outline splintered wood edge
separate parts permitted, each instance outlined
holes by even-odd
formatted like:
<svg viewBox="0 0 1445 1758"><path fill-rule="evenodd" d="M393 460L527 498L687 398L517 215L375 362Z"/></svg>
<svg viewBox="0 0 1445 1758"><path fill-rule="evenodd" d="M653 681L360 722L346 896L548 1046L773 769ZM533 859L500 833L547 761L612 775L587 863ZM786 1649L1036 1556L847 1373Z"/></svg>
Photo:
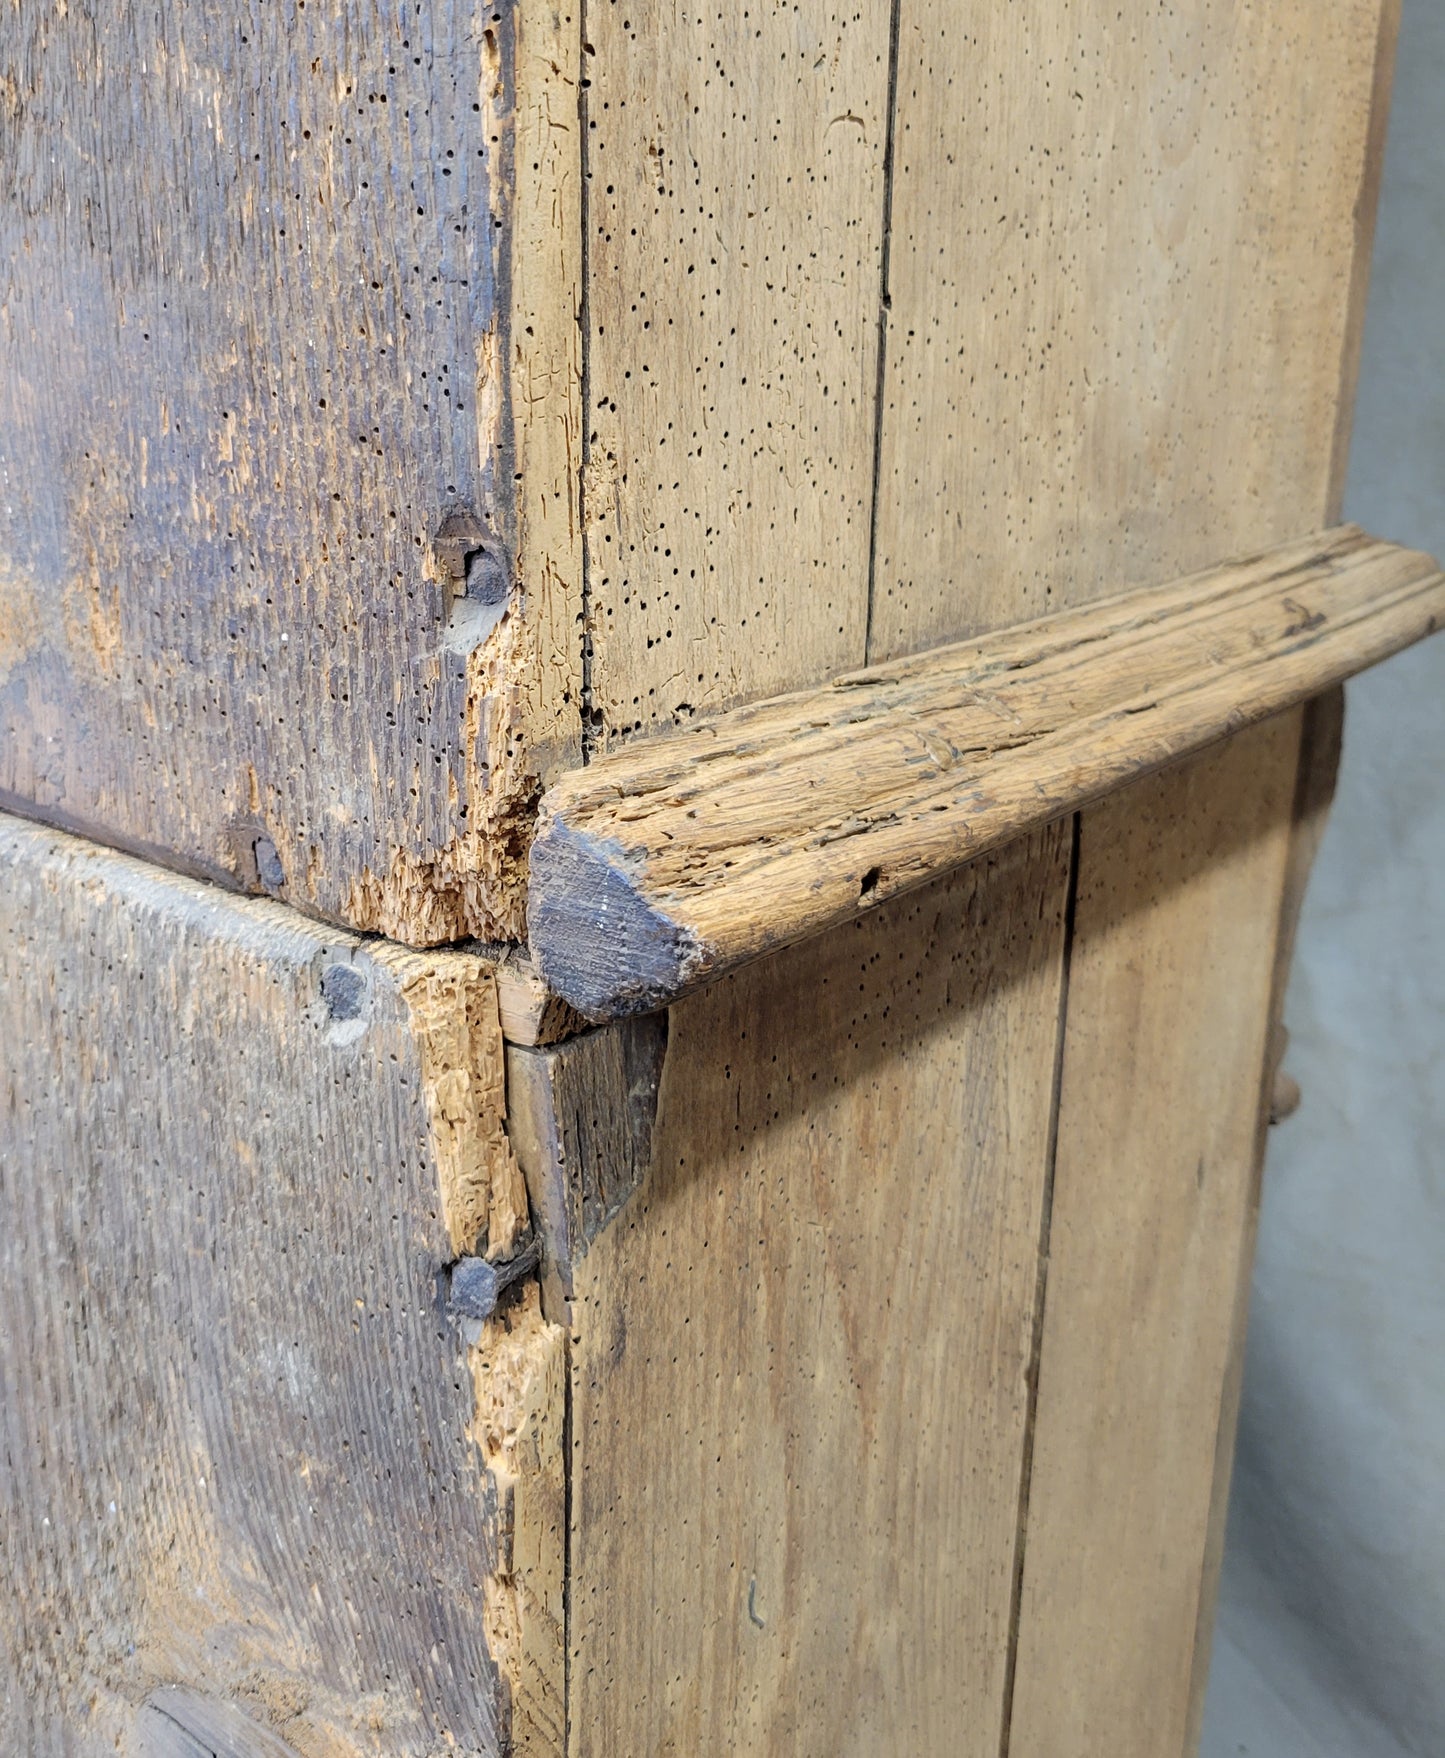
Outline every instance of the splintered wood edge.
<svg viewBox="0 0 1445 1758"><path fill-rule="evenodd" d="M1248 726L1307 700L1445 625L1445 577L1434 559L1343 526L1255 557L972 641L849 675L816 689L744 707L679 733L625 747L566 777L546 795L531 855L528 915L532 954L547 986L588 1019L601 1020L657 1009L752 958L840 922Z"/></svg>

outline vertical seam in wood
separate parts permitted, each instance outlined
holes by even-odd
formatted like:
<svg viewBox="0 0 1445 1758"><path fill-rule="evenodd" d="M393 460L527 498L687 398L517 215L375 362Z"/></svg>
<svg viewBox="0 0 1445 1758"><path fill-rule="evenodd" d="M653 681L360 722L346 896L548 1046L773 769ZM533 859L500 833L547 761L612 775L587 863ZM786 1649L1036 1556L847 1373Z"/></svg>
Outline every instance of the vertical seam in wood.
<svg viewBox="0 0 1445 1758"><path fill-rule="evenodd" d="M580 653L580 744L582 765L588 765L595 749L592 634L591 627L592 603L587 491L591 456L590 214L590 174L588 128L588 0L578 0L578 117L579 149L580 291L579 308L582 423L577 506L581 532Z"/></svg>
<svg viewBox="0 0 1445 1758"><path fill-rule="evenodd" d="M574 1463L573 1438L574 1403L573 1372L573 1332L569 1321L563 1346L564 1366L564 1391L562 1433L563 1463L563 1540L562 1618L563 1662L562 1680L563 1702L563 1758L570 1758L573 1751L572 1706L573 1582L573 1485Z"/></svg>
<svg viewBox="0 0 1445 1758"><path fill-rule="evenodd" d="M1276 1066L1272 1035L1282 1021L1299 912L1303 905L1303 888L1293 896L1288 872L1295 855L1291 848L1281 889L1275 937L1275 963L1267 1005L1266 1037L1243 1239L1241 1243L1231 1340L1232 1350L1243 1350L1247 1330L1269 1128L1271 1093ZM1198 1747L1215 1618L1217 1570L1210 1571L1211 1526L1206 1522L1202 1543L1184 1758L1192 1758ZM1290 827L1292 845L1307 826L1319 783L1319 722L1337 709L1338 696L1333 692L1306 702L1301 713L1299 745ZM1214 1450L1216 1479L1222 1469L1231 1472L1237 1437L1238 1399L1231 1410L1227 1378L1221 1383ZM1312 854L1305 864L1305 882L1314 858Z"/></svg>
<svg viewBox="0 0 1445 1758"><path fill-rule="evenodd" d="M1052 1088L1036 1265L1036 1284L1027 1386L1028 1403L1020 1461L1019 1484L1008 1629L1008 1645L1000 1723L1000 1758L1009 1758L1025 1559L1026 1532L1030 1495L1048 1271L1053 1200L1059 1133L1062 1083L1080 860L1082 814L1075 812L1072 819Z"/></svg>
<svg viewBox="0 0 1445 1758"><path fill-rule="evenodd" d="M891 0L887 105L883 175L883 199L874 419L864 663L871 663L876 572L876 554L879 508L888 315L891 301L889 282L897 94L901 21L901 0Z"/></svg>
<svg viewBox="0 0 1445 1758"><path fill-rule="evenodd" d="M1326 523L1338 522L1343 501L1361 355L1392 92L1402 0L1382 0L1375 49L1375 61L1361 177L1354 215L1354 235L1327 490Z"/></svg>

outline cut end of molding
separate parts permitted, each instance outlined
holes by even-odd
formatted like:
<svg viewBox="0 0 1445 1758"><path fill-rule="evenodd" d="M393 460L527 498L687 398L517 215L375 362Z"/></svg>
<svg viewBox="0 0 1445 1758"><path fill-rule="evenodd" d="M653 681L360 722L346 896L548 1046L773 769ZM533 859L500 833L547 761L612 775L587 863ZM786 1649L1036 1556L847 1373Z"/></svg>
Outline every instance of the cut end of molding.
<svg viewBox="0 0 1445 1758"><path fill-rule="evenodd" d="M590 1021L654 1012L705 980L711 960L695 932L671 920L655 903L645 898L629 868L629 853L616 839L596 839L555 819L545 822L532 846L528 926L536 960L547 986Z"/></svg>
<svg viewBox="0 0 1445 1758"><path fill-rule="evenodd" d="M549 984L590 1019L653 1011L769 950L821 931L1324 691L1435 630L1445 619L1445 576L1433 560L1344 526L1188 577L861 672L818 688L741 707L670 735L623 746L558 779L544 798L544 829L533 850L529 894L531 948Z"/></svg>

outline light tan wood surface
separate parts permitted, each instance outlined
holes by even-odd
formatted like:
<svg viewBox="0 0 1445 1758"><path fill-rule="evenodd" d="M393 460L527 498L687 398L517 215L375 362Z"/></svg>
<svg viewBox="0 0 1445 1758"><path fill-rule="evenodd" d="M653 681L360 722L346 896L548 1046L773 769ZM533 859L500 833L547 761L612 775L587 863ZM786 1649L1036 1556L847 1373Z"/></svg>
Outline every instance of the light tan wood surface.
<svg viewBox="0 0 1445 1758"><path fill-rule="evenodd" d="M1380 0L1343 0L1325 10L1307 0L1244 8L1219 0L1144 12L1099 0L1029 12L1002 4L961 9L949 0L901 0L871 658L884 658L1084 603L1307 534L1328 520L1343 378L1353 379L1359 222L1367 245L1383 105L1374 103Z"/></svg>
<svg viewBox="0 0 1445 1758"><path fill-rule="evenodd" d="M1201 1734L1245 1363L1245 1350L1268 1126L1277 1121L1276 1098L1288 1038L1283 1014L1298 925L1312 866L1325 832L1340 759L1345 707L1343 686L1307 704L1303 709L1300 753L1270 994L1269 1029L1256 1134L1253 1175L1245 1223L1238 1236L1239 1255L1226 1375L1220 1399L1212 1495L1204 1555L1192 1667L1188 1724L1184 1746L1186 1758L1197 1752ZM1292 1095L1294 1106L1302 1099L1296 1085Z"/></svg>
<svg viewBox="0 0 1445 1758"><path fill-rule="evenodd" d="M1321 527L1338 500L1396 0L1342 0L1323 21L1301 0L1242 15L1219 0L1133 22L1097 0L1025 29L1005 6L958 18L939 0L767 9L520 5L493 18L457 0L429 0L401 50L369 0L238 34L220 1L108 4L105 55L74 8L15 14L15 94L0 131L18 180L0 206L14 271L1 325L0 802L178 867L415 945L524 936L525 859L538 793L584 753L924 646L1144 585Z"/></svg>
<svg viewBox="0 0 1445 1758"><path fill-rule="evenodd" d="M865 660L889 59L888 0L804 0L788 8L641 1L589 8L586 101L588 449L586 471L589 726L598 743L818 680Z"/></svg>
<svg viewBox="0 0 1445 1758"><path fill-rule="evenodd" d="M650 1165L637 1192L574 1267L570 1715L576 1758L612 1753L790 1752L801 1758L858 1758L883 1750L998 1758L1061 973L1069 836L1058 828L719 984L673 1010Z"/></svg>
<svg viewBox="0 0 1445 1758"><path fill-rule="evenodd" d="M1241 1247L1254 1201L1261 1089L1300 740L1300 716L1282 716L1182 768L1139 784L1082 817L1061 1075L1044 1310L1023 1551L1009 1758L1108 1753L1114 1758L1166 1758L1183 1753L1221 1410L1239 1279L1250 1267Z"/></svg>
<svg viewBox="0 0 1445 1758"><path fill-rule="evenodd" d="M242 9L213 0L10 7L0 88L0 803L271 901L242 899L0 816L0 1753L127 1758L663 1758L730 1752L815 1758L1189 1758L1207 1653L1258 1200L1260 1104L1302 875L1325 808L1331 707L1299 703L1445 621L1439 566L1336 522L1399 0L1022 8L997 0L797 0L783 8L656 0Z"/></svg>
<svg viewBox="0 0 1445 1758"><path fill-rule="evenodd" d="M1005 633L842 678L827 688L737 710L701 727L614 754L567 778L549 795L533 850L529 916L534 953L545 979L582 1012L594 1017L655 1007L737 963L875 906L883 899L1248 724L1278 712L1445 624L1445 577L1432 559L1344 528L1252 559Z"/></svg>

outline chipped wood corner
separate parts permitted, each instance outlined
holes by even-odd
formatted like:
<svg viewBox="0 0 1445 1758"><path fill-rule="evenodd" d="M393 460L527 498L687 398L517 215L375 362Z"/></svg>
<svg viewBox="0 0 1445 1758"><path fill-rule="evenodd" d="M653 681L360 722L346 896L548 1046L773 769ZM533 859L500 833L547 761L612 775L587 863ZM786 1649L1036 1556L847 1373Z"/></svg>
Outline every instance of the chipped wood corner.
<svg viewBox="0 0 1445 1758"><path fill-rule="evenodd" d="M506 1132L504 1046L493 966L469 954L441 952L425 954L378 946L373 955L393 971L418 1041L427 1109L431 1121L444 1221L454 1256L509 1257L530 1224L525 1182Z"/></svg>
<svg viewBox="0 0 1445 1758"><path fill-rule="evenodd" d="M502 319L478 339L475 402L482 455L490 460L499 508L512 524L502 539L510 575L505 602L494 617L478 606L486 631L467 650L464 723L460 731L466 801L453 803L465 825L443 846L421 854L397 847L384 874L365 869L351 889L346 914L355 926L422 948L465 938L518 942L526 938L527 864L535 817L544 788L581 759L583 568L578 474L582 452L581 259L581 168L577 97L579 41L548 0L522 0L502 21L482 33L478 99L509 175L491 181L496 282L509 290Z"/></svg>
<svg viewBox="0 0 1445 1758"><path fill-rule="evenodd" d="M503 1034L508 1044L534 1048L549 1046L589 1029L589 1022L547 986L531 959L529 949L522 945L505 948L496 971L499 1008Z"/></svg>
<svg viewBox="0 0 1445 1758"><path fill-rule="evenodd" d="M475 1394L472 1433L494 1488L497 1532L496 1567L484 1586L487 1645L511 1699L509 1751L519 1758L561 1758L566 1740L565 1562L566 1504L565 1426L568 1364L566 1330L544 1318L537 1283L528 1279L485 1325L469 1356Z"/></svg>

